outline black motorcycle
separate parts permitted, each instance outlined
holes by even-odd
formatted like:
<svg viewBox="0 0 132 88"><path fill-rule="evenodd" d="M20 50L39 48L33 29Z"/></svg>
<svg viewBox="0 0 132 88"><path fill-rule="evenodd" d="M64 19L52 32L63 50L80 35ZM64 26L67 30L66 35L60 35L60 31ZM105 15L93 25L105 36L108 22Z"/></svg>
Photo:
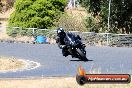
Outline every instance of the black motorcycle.
<svg viewBox="0 0 132 88"><path fill-rule="evenodd" d="M65 45L67 46L67 50L72 57L73 59L73 57L78 58L81 60L85 61L89 60L86 58L86 55L85 44L82 44L81 39L79 36L75 36L74 34L70 33L66 33L66 37L64 39Z"/></svg>

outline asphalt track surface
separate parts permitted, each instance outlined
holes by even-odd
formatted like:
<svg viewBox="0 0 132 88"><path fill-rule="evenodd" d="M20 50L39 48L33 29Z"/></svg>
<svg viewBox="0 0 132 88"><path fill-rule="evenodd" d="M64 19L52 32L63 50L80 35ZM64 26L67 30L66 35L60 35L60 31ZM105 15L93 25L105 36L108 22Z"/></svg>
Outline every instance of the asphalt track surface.
<svg viewBox="0 0 132 88"><path fill-rule="evenodd" d="M87 54L87 58L91 60L86 62L80 61L76 58L71 58L71 56L65 57L62 56L61 51L58 47L57 45L41 44L29 44L11 43L0 43L0 56L11 56L22 59L25 59L37 62L41 64L41 66L35 69L29 70L20 71L14 72L0 73L0 78L19 78L32 77L59 76L75 76L77 72L77 68L81 65L83 66L87 73L94 72L109 73L118 73L118 74L122 73L127 74L127 73L132 74L132 48L106 47L100 47L90 46L86 47Z"/></svg>

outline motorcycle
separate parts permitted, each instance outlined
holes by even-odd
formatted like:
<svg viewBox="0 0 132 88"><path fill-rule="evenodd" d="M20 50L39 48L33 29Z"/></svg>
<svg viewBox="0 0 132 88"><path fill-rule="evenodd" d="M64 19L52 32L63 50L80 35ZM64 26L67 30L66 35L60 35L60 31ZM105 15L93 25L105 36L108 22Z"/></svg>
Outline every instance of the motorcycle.
<svg viewBox="0 0 132 88"><path fill-rule="evenodd" d="M88 58L87 60L86 55L85 44L82 44L81 39L78 35L77 38L74 34L70 33L66 33L66 37L64 39L65 45L67 46L67 50L72 57L73 59L73 57L78 58L81 60L86 61L88 61Z"/></svg>

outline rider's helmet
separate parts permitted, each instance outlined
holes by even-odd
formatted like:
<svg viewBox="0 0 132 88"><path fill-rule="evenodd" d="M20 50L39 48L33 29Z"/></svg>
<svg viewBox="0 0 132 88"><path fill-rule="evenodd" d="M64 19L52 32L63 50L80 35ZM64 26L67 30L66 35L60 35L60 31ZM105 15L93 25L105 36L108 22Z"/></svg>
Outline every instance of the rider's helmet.
<svg viewBox="0 0 132 88"><path fill-rule="evenodd" d="M61 27L57 29L57 35L61 35L65 34L64 29Z"/></svg>

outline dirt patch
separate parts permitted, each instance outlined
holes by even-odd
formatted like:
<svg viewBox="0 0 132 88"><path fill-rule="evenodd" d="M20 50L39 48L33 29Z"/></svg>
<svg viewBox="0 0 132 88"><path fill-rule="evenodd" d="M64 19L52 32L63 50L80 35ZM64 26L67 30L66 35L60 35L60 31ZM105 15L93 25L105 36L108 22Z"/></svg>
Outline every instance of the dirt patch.
<svg viewBox="0 0 132 88"><path fill-rule="evenodd" d="M0 57L0 72L7 71L11 71L19 69L23 67L24 65L25 67L25 63L23 61L12 57L13 58L4 57Z"/></svg>
<svg viewBox="0 0 132 88"><path fill-rule="evenodd" d="M76 81L76 78L74 77L44 77L46 78L31 79L16 79L0 80L0 87L3 88L132 88L132 83L128 84L86 84L82 86L78 85Z"/></svg>

